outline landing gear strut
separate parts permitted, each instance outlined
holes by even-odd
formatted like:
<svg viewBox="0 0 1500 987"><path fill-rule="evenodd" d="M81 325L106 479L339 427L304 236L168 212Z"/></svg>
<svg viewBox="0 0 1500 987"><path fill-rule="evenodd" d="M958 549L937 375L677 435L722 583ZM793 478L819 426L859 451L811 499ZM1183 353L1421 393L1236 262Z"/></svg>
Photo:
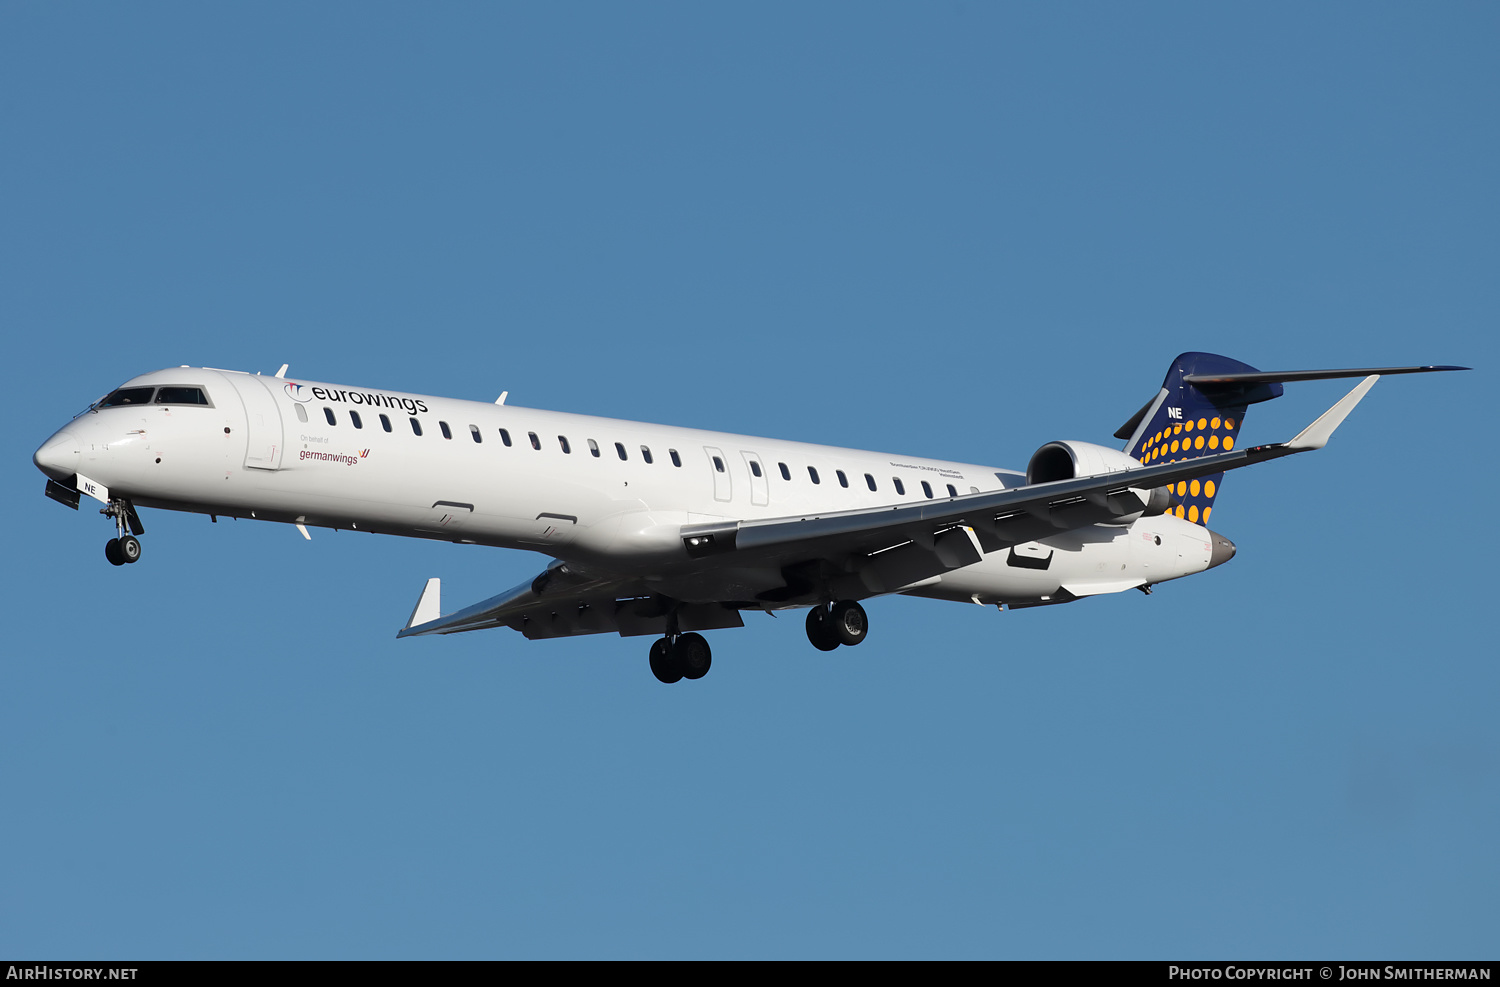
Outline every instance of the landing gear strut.
<svg viewBox="0 0 1500 987"><path fill-rule="evenodd" d="M815 648L822 651L834 651L841 645L854 646L862 642L868 634L868 621L866 613L860 604L846 599L829 607L820 605L812 608L808 614L806 624L808 638Z"/></svg>
<svg viewBox="0 0 1500 987"><path fill-rule="evenodd" d="M118 566L138 561L142 553L142 547L136 536L144 533L144 528L133 506L128 500L114 499L100 513L114 519L118 537L107 542L105 548L106 559L113 565ZM127 525L131 533L126 535Z"/></svg>
<svg viewBox="0 0 1500 987"><path fill-rule="evenodd" d="M671 684L683 679L695 680L704 677L711 665L711 650L706 639L697 633L689 632L681 634L669 635L657 640L650 649L650 668L660 682Z"/></svg>

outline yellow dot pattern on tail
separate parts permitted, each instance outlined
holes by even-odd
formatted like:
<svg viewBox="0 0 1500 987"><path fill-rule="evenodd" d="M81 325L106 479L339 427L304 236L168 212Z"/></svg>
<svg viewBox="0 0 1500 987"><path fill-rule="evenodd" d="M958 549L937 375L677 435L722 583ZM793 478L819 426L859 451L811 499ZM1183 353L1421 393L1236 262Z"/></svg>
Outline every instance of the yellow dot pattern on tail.
<svg viewBox="0 0 1500 987"><path fill-rule="evenodd" d="M1142 464L1183 461L1234 449L1238 419L1227 416L1203 416L1159 429L1146 437L1133 455ZM1218 478L1212 477L1205 480L1182 481L1171 488L1178 502L1169 510L1173 515L1197 523L1207 524L1218 488Z"/></svg>

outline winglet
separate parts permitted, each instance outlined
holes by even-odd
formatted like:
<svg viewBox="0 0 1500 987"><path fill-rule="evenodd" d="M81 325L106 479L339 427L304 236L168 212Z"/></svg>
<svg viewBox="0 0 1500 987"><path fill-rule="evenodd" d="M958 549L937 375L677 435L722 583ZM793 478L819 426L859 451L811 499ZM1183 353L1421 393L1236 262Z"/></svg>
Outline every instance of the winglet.
<svg viewBox="0 0 1500 987"><path fill-rule="evenodd" d="M434 577L428 580L405 628L408 629L437 619L441 616L440 603L440 578Z"/></svg>
<svg viewBox="0 0 1500 987"><path fill-rule="evenodd" d="M1365 395L1379 378L1379 374L1371 374L1331 408L1286 444L1288 450L1298 452L1323 448L1335 430Z"/></svg>

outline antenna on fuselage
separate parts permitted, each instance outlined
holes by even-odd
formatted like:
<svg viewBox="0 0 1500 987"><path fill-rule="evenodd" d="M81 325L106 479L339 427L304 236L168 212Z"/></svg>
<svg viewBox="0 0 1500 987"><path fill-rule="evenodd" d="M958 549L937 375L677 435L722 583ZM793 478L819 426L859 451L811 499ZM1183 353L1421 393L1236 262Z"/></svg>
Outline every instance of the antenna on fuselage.
<svg viewBox="0 0 1500 987"><path fill-rule="evenodd" d="M502 392L495 402L495 404L503 406L508 396L508 390Z"/></svg>
<svg viewBox="0 0 1500 987"><path fill-rule="evenodd" d="M284 363L274 376L277 378L284 378L289 368L289 364Z"/></svg>

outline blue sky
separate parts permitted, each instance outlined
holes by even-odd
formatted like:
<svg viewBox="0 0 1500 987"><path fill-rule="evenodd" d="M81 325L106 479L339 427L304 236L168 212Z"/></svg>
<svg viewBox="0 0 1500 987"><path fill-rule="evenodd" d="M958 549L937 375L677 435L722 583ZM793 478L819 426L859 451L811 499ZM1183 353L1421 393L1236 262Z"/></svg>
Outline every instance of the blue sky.
<svg viewBox="0 0 1500 987"><path fill-rule="evenodd" d="M1469 958L1495 955L1500 924L1500 676L1488 613L1496 585L1491 413L1499 296L1496 9L1486 4L964 4L9 4L0 15L0 299L14 398L0 483L12 529L4 586L9 643L0 666L0 955L35 957L844 957ZM210 365L488 400L509 389L511 403L1019 467L1052 438L1104 441L1154 391L1175 354L1201 348L1271 369L1456 362L1473 373L1383 380L1323 451L1231 475L1213 515L1240 555L1212 573L1138 593L1016 613L898 598L871 602L868 642L826 656L807 645L797 614L712 634L715 668L702 682L663 688L646 670L645 640L595 637L532 643L509 631L395 641L425 578L440 574L449 607L485 597L537 572L541 556L385 538L148 512L143 563L107 566L104 519L46 501L30 453L72 414L128 376L167 365ZM1246 441L1284 440L1344 393L1333 382L1299 385L1248 415Z"/></svg>

